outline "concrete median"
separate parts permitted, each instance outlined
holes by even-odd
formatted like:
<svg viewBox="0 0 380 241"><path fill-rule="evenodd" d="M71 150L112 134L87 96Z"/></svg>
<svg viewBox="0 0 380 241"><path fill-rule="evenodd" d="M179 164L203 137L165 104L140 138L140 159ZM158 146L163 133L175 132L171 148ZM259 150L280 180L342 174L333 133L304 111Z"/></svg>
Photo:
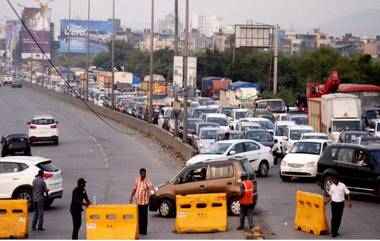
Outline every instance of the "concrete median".
<svg viewBox="0 0 380 241"><path fill-rule="evenodd" d="M182 140L180 138L176 138L170 133L154 125L148 123L142 120L129 116L125 114L108 109L107 108L98 106L88 102L88 104L92 110L103 117L113 120L138 131L146 135L154 137L156 139L165 146L173 149L179 154L186 160L190 159L197 151L188 144L182 143ZM80 99L64 94L55 92L55 91L33 84L26 82L24 85L45 94L61 100L62 101L69 103L77 107L89 110L86 104Z"/></svg>

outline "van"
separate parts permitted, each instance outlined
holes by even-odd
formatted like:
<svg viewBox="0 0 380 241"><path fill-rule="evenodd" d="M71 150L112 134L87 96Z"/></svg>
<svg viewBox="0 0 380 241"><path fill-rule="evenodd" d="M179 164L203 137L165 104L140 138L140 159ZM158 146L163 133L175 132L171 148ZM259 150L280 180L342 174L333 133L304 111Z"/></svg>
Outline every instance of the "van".
<svg viewBox="0 0 380 241"><path fill-rule="evenodd" d="M210 161L206 161L185 167L175 176L169 181L155 188L154 192L150 197L149 211L159 211L159 214L163 217L171 217L175 216L176 206L176 195L200 194L211 193L226 193L227 197L227 207L230 214L235 215L239 215L240 213L239 195L240 191L241 173L246 172L254 185L254 191L253 193L254 207L257 203L258 198L257 189L257 183L255 173L247 158L235 158L233 159L219 159Z"/></svg>

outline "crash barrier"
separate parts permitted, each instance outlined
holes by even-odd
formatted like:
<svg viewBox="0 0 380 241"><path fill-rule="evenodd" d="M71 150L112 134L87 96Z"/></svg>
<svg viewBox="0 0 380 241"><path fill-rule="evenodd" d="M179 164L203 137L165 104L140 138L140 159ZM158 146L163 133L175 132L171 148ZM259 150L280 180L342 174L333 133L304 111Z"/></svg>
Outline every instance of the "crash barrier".
<svg viewBox="0 0 380 241"><path fill-rule="evenodd" d="M137 239L139 234L138 225L138 212L137 205L133 204L115 204L111 205L92 205L87 208L86 213L86 227L87 239L93 240L128 239Z"/></svg>
<svg viewBox="0 0 380 241"><path fill-rule="evenodd" d="M196 150L188 144L184 144L180 138L176 138L169 132L149 123L134 117L118 112L112 110L107 108L98 106L88 102L88 105L98 114L102 116L125 125L142 133L146 135L152 136L160 142L165 146L173 149L181 155L186 161L196 154ZM81 100L77 98L50 90L37 85L26 82L24 84L29 87L36 90L65 102L69 103L75 106L88 110L88 108L85 103Z"/></svg>
<svg viewBox="0 0 380 241"><path fill-rule="evenodd" d="M318 194L299 191L297 191L296 196L296 212L294 226L295 229L310 233L317 234L315 235L327 234L329 233L329 229L325 213L325 208L324 197Z"/></svg>
<svg viewBox="0 0 380 241"><path fill-rule="evenodd" d="M177 233L187 233L210 232L223 232L227 230L227 213L226 194L225 193L221 194L207 194L185 195L186 196L178 195L176 197L176 229Z"/></svg>
<svg viewBox="0 0 380 241"><path fill-rule="evenodd" d="M28 238L28 200L0 200L0 238L4 238L8 239L13 238Z"/></svg>

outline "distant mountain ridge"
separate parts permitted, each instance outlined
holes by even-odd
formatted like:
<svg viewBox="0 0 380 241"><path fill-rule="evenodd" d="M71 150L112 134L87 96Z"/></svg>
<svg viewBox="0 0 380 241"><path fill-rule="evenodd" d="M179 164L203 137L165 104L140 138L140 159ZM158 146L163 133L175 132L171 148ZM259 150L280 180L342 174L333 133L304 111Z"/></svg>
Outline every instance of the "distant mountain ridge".
<svg viewBox="0 0 380 241"><path fill-rule="evenodd" d="M319 26L322 32L327 33L330 35L339 36L343 35L346 33L352 33L357 36L370 36L374 38L376 35L380 35L380 9L373 9L371 10L365 11L348 15L338 19L324 23Z"/></svg>

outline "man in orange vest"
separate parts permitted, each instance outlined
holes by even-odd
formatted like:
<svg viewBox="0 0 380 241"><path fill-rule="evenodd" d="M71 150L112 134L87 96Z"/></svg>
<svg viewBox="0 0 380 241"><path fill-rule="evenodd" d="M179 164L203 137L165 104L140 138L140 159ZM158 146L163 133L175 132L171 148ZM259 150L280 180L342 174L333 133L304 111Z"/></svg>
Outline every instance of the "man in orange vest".
<svg viewBox="0 0 380 241"><path fill-rule="evenodd" d="M248 174L244 172L242 172L241 176L240 193L239 197L240 207L240 226L236 229L241 231L244 227L245 216L247 216L249 224L249 228L252 229L253 227L253 194L254 186L251 180L248 179Z"/></svg>

